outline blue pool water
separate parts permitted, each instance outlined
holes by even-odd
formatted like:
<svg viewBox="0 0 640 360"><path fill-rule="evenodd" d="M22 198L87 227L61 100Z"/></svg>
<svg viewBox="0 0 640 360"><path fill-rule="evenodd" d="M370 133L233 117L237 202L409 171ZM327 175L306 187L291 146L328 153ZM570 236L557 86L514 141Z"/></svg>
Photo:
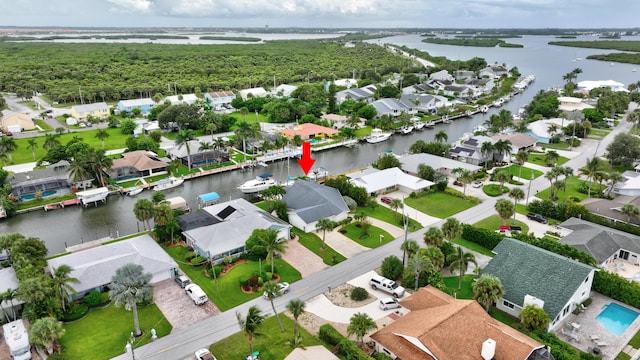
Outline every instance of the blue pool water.
<svg viewBox="0 0 640 360"><path fill-rule="evenodd" d="M596 320L603 324L609 332L617 336L621 336L634 320L638 317L639 313L635 311L619 305L615 303L611 303L606 306L596 318Z"/></svg>
<svg viewBox="0 0 640 360"><path fill-rule="evenodd" d="M35 193L31 194L29 194L21 195L20 198L22 201L27 201L35 199ZM55 190L49 190L42 192L42 194L43 199L45 197L51 196L56 194L58 192Z"/></svg>

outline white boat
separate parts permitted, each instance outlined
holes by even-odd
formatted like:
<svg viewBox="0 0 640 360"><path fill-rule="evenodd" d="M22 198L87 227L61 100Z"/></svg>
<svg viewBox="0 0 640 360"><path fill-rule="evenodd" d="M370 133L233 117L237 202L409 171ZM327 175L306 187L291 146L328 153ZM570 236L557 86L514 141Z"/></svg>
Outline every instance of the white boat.
<svg viewBox="0 0 640 360"><path fill-rule="evenodd" d="M329 176L329 172L326 168L322 167L319 167L319 168L311 170L307 175L310 180L316 181L320 179L324 179L328 177Z"/></svg>
<svg viewBox="0 0 640 360"><path fill-rule="evenodd" d="M381 129L374 128L371 133L365 140L369 143L377 143L388 140L392 134L388 133L384 133Z"/></svg>
<svg viewBox="0 0 640 360"><path fill-rule="evenodd" d="M487 127L482 125L477 125L473 130L474 133L479 132L487 132L488 130L488 128Z"/></svg>
<svg viewBox="0 0 640 360"><path fill-rule="evenodd" d="M414 129L414 126L410 125L404 125L406 126L402 126L399 130L398 128L398 132L404 135L411 133Z"/></svg>
<svg viewBox="0 0 640 360"><path fill-rule="evenodd" d="M245 194L249 194L259 192L267 189L272 186L277 185L277 183L272 174L263 174L258 176L254 179L247 181L239 186L238 185L238 189Z"/></svg>
<svg viewBox="0 0 640 360"><path fill-rule="evenodd" d="M160 191L169 189L174 188L183 184L184 183L184 179L180 178L170 177L160 180L158 180L153 188L154 191Z"/></svg>
<svg viewBox="0 0 640 360"><path fill-rule="evenodd" d="M481 107L480 110L480 111L484 113L488 112L489 108L487 105L485 105Z"/></svg>
<svg viewBox="0 0 640 360"><path fill-rule="evenodd" d="M430 122L425 123L425 128L429 129L433 129L435 125L436 124L432 121L428 121Z"/></svg>
<svg viewBox="0 0 640 360"><path fill-rule="evenodd" d="M630 71L635 72L638 70L635 68L634 68Z"/></svg>
<svg viewBox="0 0 640 360"><path fill-rule="evenodd" d="M137 195L143 191L145 189L142 187L135 187L135 186L126 190L126 194L129 196L133 196Z"/></svg>
<svg viewBox="0 0 640 360"><path fill-rule="evenodd" d="M414 126L416 130L420 130L424 128L426 124L422 121L418 121L414 123Z"/></svg>
<svg viewBox="0 0 640 360"><path fill-rule="evenodd" d="M107 187L100 187L100 188L88 190L76 193L77 198L79 199L83 206L87 206L91 203L95 203L99 201L105 202L108 195L109 191Z"/></svg>

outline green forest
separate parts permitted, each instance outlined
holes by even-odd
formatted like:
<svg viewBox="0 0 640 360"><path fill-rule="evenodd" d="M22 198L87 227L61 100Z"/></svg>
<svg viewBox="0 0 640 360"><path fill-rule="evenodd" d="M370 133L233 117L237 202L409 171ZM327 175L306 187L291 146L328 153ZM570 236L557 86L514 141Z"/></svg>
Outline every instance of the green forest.
<svg viewBox="0 0 640 360"><path fill-rule="evenodd" d="M550 45L564 46L585 48L589 48L635 52L636 53L615 53L592 55L586 57L588 59L635 64L640 64L640 41L615 41L609 40L607 41L557 41L549 42Z"/></svg>
<svg viewBox="0 0 640 360"><path fill-rule="evenodd" d="M465 38L444 39L442 38L427 38L422 40L422 42L429 43L448 45L465 46L488 47L493 47L497 46L504 47L523 47L523 45L519 44L508 43L501 39L497 37L485 38L471 38L467 37Z"/></svg>
<svg viewBox="0 0 640 360"><path fill-rule="evenodd" d="M0 70L0 91L14 92L21 96L28 97L35 91L46 94L51 100L66 103L78 101L80 89L84 97L96 101L112 101L129 98L150 97L158 93L165 95L197 92L238 89L261 86L271 88L275 78L278 84L287 83L318 82L324 80L351 77L355 69L357 78L368 72L382 74L401 71L417 65L411 59L395 54L381 46L358 42L352 47L344 46L343 41L293 40L268 42L264 44L193 45L138 44L108 44L22 43L0 42L0 56L2 63Z"/></svg>

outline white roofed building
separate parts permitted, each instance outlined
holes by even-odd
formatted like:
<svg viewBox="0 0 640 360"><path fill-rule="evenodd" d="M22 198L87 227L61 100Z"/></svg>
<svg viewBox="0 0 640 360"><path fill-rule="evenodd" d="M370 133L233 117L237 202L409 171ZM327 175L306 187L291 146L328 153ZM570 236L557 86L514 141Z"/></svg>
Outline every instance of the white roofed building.
<svg viewBox="0 0 640 360"><path fill-rule="evenodd" d="M434 183L406 173L397 167L381 170L373 169L369 169L353 173L347 174L353 185L365 188L368 194L373 195L386 193L392 191L399 190L408 193L419 191L431 187Z"/></svg>

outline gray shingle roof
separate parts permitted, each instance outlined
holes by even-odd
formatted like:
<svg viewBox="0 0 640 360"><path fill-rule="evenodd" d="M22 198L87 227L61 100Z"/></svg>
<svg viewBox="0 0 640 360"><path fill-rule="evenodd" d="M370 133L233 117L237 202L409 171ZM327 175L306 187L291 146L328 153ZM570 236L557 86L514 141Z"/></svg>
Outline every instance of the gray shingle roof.
<svg viewBox="0 0 640 360"><path fill-rule="evenodd" d="M344 212L348 212L349 210L343 198L337 189L312 182L302 180L298 180L288 189L282 200L287 203L287 207L300 216L300 218L308 224L323 218L334 216Z"/></svg>
<svg viewBox="0 0 640 360"><path fill-rule="evenodd" d="M490 274L500 278L506 293L503 298L515 304L523 306L525 294L533 296L544 301L544 309L552 320L559 314L575 292L584 281L594 268L540 248L509 238L505 238L492 250L497 254L480 273L483 274Z"/></svg>
<svg viewBox="0 0 640 360"><path fill-rule="evenodd" d="M575 218L571 218L560 224L560 226L573 231L559 241L564 244L570 245L593 256L600 265L602 263L621 249L636 253L640 253L640 237L611 228Z"/></svg>

